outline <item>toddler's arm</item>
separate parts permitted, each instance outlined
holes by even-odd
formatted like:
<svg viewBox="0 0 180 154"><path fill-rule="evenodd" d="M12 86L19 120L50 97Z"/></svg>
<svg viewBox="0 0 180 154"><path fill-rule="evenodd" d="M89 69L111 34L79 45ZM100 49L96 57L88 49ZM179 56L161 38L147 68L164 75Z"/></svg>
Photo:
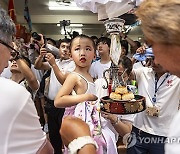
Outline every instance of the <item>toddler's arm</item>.
<svg viewBox="0 0 180 154"><path fill-rule="evenodd" d="M71 93L76 85L78 81L78 80L77 76L73 74L69 74L71 75L68 75L63 85L59 91L55 99L54 104L57 107L61 108L66 107L73 106L81 102L88 101L93 101L97 100L97 97L95 95L91 94L85 94L71 95Z"/></svg>

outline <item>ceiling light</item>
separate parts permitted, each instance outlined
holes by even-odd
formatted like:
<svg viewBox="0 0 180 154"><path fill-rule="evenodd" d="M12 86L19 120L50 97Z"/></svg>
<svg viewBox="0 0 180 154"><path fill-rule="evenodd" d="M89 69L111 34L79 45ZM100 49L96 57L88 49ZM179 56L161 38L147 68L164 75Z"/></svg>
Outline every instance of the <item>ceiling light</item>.
<svg viewBox="0 0 180 154"><path fill-rule="evenodd" d="M76 3L75 2L67 3L53 1L49 1L49 10L84 10L81 8L77 7Z"/></svg>
<svg viewBox="0 0 180 154"><path fill-rule="evenodd" d="M70 27L83 27L83 24L70 24ZM60 27L60 23L58 23L57 26Z"/></svg>

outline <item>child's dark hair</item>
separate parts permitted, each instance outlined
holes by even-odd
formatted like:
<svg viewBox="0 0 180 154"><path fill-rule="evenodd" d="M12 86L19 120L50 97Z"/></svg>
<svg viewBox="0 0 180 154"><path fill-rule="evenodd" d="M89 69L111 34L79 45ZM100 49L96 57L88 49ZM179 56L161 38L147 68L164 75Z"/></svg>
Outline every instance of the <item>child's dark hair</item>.
<svg viewBox="0 0 180 154"><path fill-rule="evenodd" d="M124 56L119 60L118 65L122 64L123 68L128 70L126 71L129 76L132 71L133 64L132 63L132 62L128 57Z"/></svg>
<svg viewBox="0 0 180 154"><path fill-rule="evenodd" d="M91 36L91 37L93 40L96 39L98 40L98 37L96 36Z"/></svg>
<svg viewBox="0 0 180 154"><path fill-rule="evenodd" d="M73 39L80 38L85 38L90 40L91 41L92 41L93 46L95 52L96 50L96 46L92 38L86 35L80 34L82 35L79 35L72 39L70 43L70 49L71 51L73 41L75 40Z"/></svg>
<svg viewBox="0 0 180 154"><path fill-rule="evenodd" d="M98 43L103 42L101 43L106 43L110 49L111 41L111 39L106 37L100 37L97 42L97 44L98 46Z"/></svg>

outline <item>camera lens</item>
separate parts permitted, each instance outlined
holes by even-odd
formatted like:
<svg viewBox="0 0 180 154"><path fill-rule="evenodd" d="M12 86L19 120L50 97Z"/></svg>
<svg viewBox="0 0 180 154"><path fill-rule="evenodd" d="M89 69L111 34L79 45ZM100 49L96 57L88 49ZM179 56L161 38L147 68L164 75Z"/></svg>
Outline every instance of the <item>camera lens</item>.
<svg viewBox="0 0 180 154"><path fill-rule="evenodd" d="M40 41L41 40L41 36L40 35L39 36L37 32L33 32L32 35L32 36L35 40Z"/></svg>

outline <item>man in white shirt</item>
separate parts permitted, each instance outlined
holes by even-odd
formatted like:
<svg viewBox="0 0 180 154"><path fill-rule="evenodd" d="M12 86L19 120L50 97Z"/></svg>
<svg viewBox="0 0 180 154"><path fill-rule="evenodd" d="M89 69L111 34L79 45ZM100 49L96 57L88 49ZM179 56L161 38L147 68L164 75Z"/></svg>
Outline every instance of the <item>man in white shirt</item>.
<svg viewBox="0 0 180 154"><path fill-rule="evenodd" d="M103 78L103 72L108 69L109 69L111 65L110 52L110 48L111 40L109 38L105 37L102 37L98 39L97 43L97 47L98 53L100 57L100 59L92 63L91 68L90 66L90 71L89 71L92 77L95 79Z"/></svg>
<svg viewBox="0 0 180 154"><path fill-rule="evenodd" d="M180 96L180 79L176 76L172 75L164 70L161 66L156 64L153 61L152 68L144 67L138 69L134 69L135 77L138 84L138 94L144 96L146 99L146 110L143 112L137 114L134 120L132 132L136 134L136 138L137 140L135 145L126 150L128 154L138 154L142 153L147 154L164 154L164 144L167 137L169 129L171 122L175 115L178 111Z"/></svg>
<svg viewBox="0 0 180 154"><path fill-rule="evenodd" d="M48 125L50 142L55 150L55 154L59 154L62 153L62 142L61 137L59 132L61 125L62 118L64 114L64 108L56 108L54 105L54 99L56 95L61 87L65 79L66 73L71 72L75 69L75 65L71 58L70 57L70 40L68 39L63 39L60 44L59 51L59 53L60 59L55 59L55 57L51 54L53 53L48 53L46 48L41 48L40 54L38 58L36 59L35 63L35 67L36 69L47 70L51 70L49 86L47 101L46 111L48 116ZM45 57L46 62L42 61Z"/></svg>
<svg viewBox="0 0 180 154"><path fill-rule="evenodd" d="M107 84L104 79L103 76L103 72L108 69L109 69L111 65L110 55L110 39L105 37L100 37L97 42L97 46L101 59L92 63L90 70L90 73L93 78L97 80L95 81L96 89L96 96L97 96L99 100L103 97L108 95L108 89L104 89L103 86L107 87ZM102 115L103 116L107 119L101 118L102 131L105 138L109 136L110 135L112 141L111 146L108 142L107 149L112 147L115 146L116 146L116 142L118 141L118 137L119 135L122 136L128 132L128 134L131 130L132 123L134 116L135 115L117 115L109 114L104 112ZM126 68L128 64L127 62L127 59L124 57L122 61L123 61L123 65L125 62ZM114 153L114 154L118 152L116 151L112 152ZM122 119L120 120L116 121L118 120L116 119ZM130 59L129 60L131 63Z"/></svg>
<svg viewBox="0 0 180 154"><path fill-rule="evenodd" d="M46 138L46 134L43 132L39 122L39 118L36 111L35 107L30 94L25 88L14 82L8 79L0 77L0 104L1 108L0 113L0 121L1 125L0 138L0 150L1 154L14 153L26 153L33 154L37 153L44 154L53 154L53 150L50 144ZM14 50L11 46L12 44L12 37L15 33L15 26L9 16L8 17L6 13L0 6L0 66L0 75L4 68L8 66L8 61L10 57L10 53Z"/></svg>
<svg viewBox="0 0 180 154"><path fill-rule="evenodd" d="M142 29L146 38L148 39L148 43L153 46L152 47L155 55L155 58L156 62L161 64L164 68L173 74L178 75L176 76L180 77L180 42L180 28L179 30L180 24L180 11L176 11L180 9L180 1L178 0L165 0L160 2L156 0L146 0L139 8L137 12L137 15L141 21L142 26L143 28ZM173 142L167 142L166 146L165 147L165 153L168 154L179 154L180 152L180 144L179 140L180 136L180 127L179 123L180 119L180 112L179 112L173 121L170 127L170 131L168 137L169 135L170 140L173 139ZM152 21L153 18L153 23ZM174 111L173 109L172 112Z"/></svg>

